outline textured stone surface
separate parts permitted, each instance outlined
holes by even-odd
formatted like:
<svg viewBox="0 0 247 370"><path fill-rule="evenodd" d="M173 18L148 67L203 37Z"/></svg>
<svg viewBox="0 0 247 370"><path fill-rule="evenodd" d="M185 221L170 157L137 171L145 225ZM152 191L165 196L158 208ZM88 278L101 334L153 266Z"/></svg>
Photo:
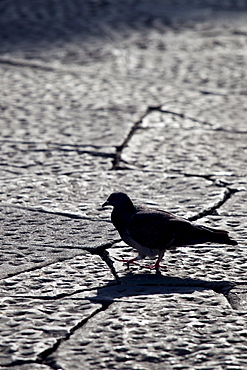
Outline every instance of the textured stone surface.
<svg viewBox="0 0 247 370"><path fill-rule="evenodd" d="M48 215L43 213L21 210L13 207L7 208L5 207L1 209L1 248L0 271L1 277L5 277L28 269L35 269L62 260L66 260L76 255L82 255L86 264L89 254L84 252L83 247L94 247L107 242L112 242L118 239L116 232L107 229L102 221L96 221L72 219L68 217L59 216L55 214Z"/></svg>
<svg viewBox="0 0 247 370"><path fill-rule="evenodd" d="M173 105L167 104L156 111L151 111L140 125L137 134L133 136L122 154L122 160L138 168L155 171L177 171L190 174L215 175L231 175L233 179L246 176L246 158L242 156L246 149L247 132L244 117L240 118L236 112L240 110L240 104L244 111L247 104L247 98L210 96L203 99L201 95L195 93L190 100L179 102ZM226 114L223 108L227 105L229 109ZM208 118L209 106L212 117Z"/></svg>
<svg viewBox="0 0 247 370"><path fill-rule="evenodd" d="M11 369L16 370L29 370L31 368L35 370L49 370L50 368L51 367L42 364L38 364L34 363L30 364L30 363L28 364L20 365L20 364L16 366L11 366ZM6 370L9 369L9 366L1 366L1 368L2 370Z"/></svg>
<svg viewBox="0 0 247 370"><path fill-rule="evenodd" d="M246 346L246 336L243 327L246 319L245 315L241 316L233 312L221 298L210 291L195 291L190 294L181 294L173 293L145 295L145 287L142 293L138 292L136 297L126 297L126 293L122 291L121 297L105 311L88 322L83 329L78 330L73 338L60 346L54 361L57 366L65 369L80 368L79 363L83 363L86 369L107 369L112 368L137 369L184 368L188 369L215 368L224 359L225 366L233 364L240 369L245 362L243 351ZM230 350L234 342L236 345L234 351ZM94 356L96 347L98 355ZM48 359L52 362L53 358Z"/></svg>
<svg viewBox="0 0 247 370"><path fill-rule="evenodd" d="M88 290L97 288L101 286L105 286L112 278L107 268L99 256L92 256L84 253L84 255L74 257L64 261L54 263L47 266L38 268L34 271L23 272L7 279L2 280L0 291L0 296L3 297L7 295L14 297L34 297L46 299L59 297L60 295L73 294L78 291Z"/></svg>
<svg viewBox="0 0 247 370"><path fill-rule="evenodd" d="M216 185L211 181L198 177L186 177L179 175L157 177L157 173L137 171L119 171L100 174L95 173L87 174L74 178L64 176L58 177L39 176L38 178L25 177L14 183L10 184L8 179L1 182L3 191L0 196L3 200L1 210L1 236L2 246L0 271L2 276L22 271L26 268L34 268L72 257L79 254L85 256L84 247L92 247L109 242L115 242L120 238L110 221L110 209L104 210L100 206L111 192L118 189L136 195L135 201L153 207L165 209L186 217L192 217L203 211L212 207L224 198L225 189ZM233 228L227 226L227 221L232 219L226 215L221 218L214 216L209 220L203 220L205 225L228 228L234 237L238 237ZM136 184L142 184L141 188Z"/></svg>
<svg viewBox="0 0 247 370"><path fill-rule="evenodd" d="M1 352L0 361L1 365L7 365L14 364L18 361L24 362L30 360L34 361L45 351L55 345L59 339L68 336L72 328L76 327L82 323L99 309L100 305L96 304L92 304L88 301L83 301L81 297L79 299L66 297L60 300L51 300L46 301L33 298L19 297L14 298L10 297L6 297L1 304L1 310L2 314L1 321Z"/></svg>
<svg viewBox="0 0 247 370"><path fill-rule="evenodd" d="M0 326L1 336L0 369L42 370L55 369L155 369L242 370L247 367L246 347L246 160L246 109L247 1L188 0L184 1L163 0L89 1L85 0L39 1L0 0L0 133L0 244ZM110 209L101 210L101 205L112 191L126 191L135 202L170 211L194 219L200 224L227 229L240 244L236 247L209 245L185 247L167 253L163 261L162 276L157 276L147 268L148 259L132 266L129 271L117 259L130 258L136 254L120 240L110 221ZM110 271L105 245L122 285L118 285Z"/></svg>

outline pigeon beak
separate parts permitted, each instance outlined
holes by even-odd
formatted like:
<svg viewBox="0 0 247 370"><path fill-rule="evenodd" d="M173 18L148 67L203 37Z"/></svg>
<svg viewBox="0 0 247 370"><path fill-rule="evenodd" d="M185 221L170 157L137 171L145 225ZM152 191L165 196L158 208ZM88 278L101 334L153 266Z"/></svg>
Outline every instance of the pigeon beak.
<svg viewBox="0 0 247 370"><path fill-rule="evenodd" d="M107 200L106 202L102 204L102 208L103 207L110 205L109 201Z"/></svg>

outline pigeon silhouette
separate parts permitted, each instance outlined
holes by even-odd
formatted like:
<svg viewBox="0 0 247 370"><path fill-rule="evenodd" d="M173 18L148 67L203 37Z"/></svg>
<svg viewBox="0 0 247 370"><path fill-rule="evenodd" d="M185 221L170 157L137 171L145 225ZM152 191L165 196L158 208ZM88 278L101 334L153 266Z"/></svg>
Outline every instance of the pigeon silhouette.
<svg viewBox="0 0 247 370"><path fill-rule="evenodd" d="M113 206L113 210L111 214L111 219L113 224L118 231L121 237L124 242L138 251L138 256L127 261L127 267L132 262L145 258L147 256L153 258L159 256L154 267L158 273L161 261L164 255L166 250L173 249L180 246L199 244L208 242L232 245L237 245L238 243L229 237L227 231L215 229L195 224L183 218L168 212L134 205L129 197L124 193L120 192L116 192L111 194L102 207L109 206Z"/></svg>

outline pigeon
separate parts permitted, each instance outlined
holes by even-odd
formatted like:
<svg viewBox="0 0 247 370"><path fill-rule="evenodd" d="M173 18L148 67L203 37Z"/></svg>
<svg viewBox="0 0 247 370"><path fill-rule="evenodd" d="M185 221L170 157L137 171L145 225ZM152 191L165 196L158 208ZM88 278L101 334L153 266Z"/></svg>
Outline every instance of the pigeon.
<svg viewBox="0 0 247 370"><path fill-rule="evenodd" d="M119 192L114 192L109 196L107 200L101 207L113 206L113 210L111 214L111 220L124 242L138 251L138 256L132 259L125 261L128 268L130 263L140 260L146 257L154 258L158 256L156 263L153 267L158 274L160 267L160 263L164 255L166 250L173 249L180 246L199 244L208 242L231 245L237 245L238 243L229 237L227 231L207 227L195 224L184 218L162 210L158 210L134 205L126 193Z"/></svg>

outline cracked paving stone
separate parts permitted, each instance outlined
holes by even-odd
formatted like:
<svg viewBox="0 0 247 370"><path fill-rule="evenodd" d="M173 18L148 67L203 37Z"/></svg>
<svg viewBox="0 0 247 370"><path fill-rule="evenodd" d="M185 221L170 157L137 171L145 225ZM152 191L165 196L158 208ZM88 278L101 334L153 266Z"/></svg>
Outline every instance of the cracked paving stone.
<svg viewBox="0 0 247 370"><path fill-rule="evenodd" d="M224 115L220 116L222 109L221 105L218 114L214 114L213 121L209 124L199 121L205 119L195 112L193 121L188 113L183 113L182 117L175 114L162 112L162 110L152 111L148 114L139 125L137 130L121 153L121 159L119 165L127 166L131 165L138 169L157 171L180 171L181 173L213 175L214 174L232 176L232 179L246 176L246 160L243 154L246 149L246 143L247 131L238 130L238 125L239 117L234 118L230 113L235 110L239 109L239 101L232 100L228 96L227 103L233 106L233 110L229 106L229 118ZM198 110L197 105L202 105L201 99L194 98L193 103ZM181 105L177 101L178 111ZM247 106L247 98L243 103ZM188 106L184 108L181 103L184 112ZM169 112L169 108L165 108Z"/></svg>
<svg viewBox="0 0 247 370"><path fill-rule="evenodd" d="M20 142L13 140L8 142L8 140L1 140L1 169L0 176L9 178L15 175L21 176L34 175L38 176L42 175L46 176L53 175L74 175L82 172L81 167L83 162L83 171L86 172L91 171L93 166L94 171L99 170L110 170L112 160L115 151L114 147L82 145L57 144L28 142Z"/></svg>
<svg viewBox="0 0 247 370"><path fill-rule="evenodd" d="M66 341L61 344L56 352L47 358L47 362L67 370L80 368L79 364L83 363L85 369L160 369L160 366L164 366L168 369L173 369L183 364L183 368L193 369L209 368L216 368L233 362L240 370L242 365L246 360L242 349L232 344L236 342L241 343L243 349L247 347L246 337L244 329L246 314L240 316L231 309L223 298L211 291L205 290L181 294L174 293L145 295L145 288L142 296L128 297L123 291L120 299L119 298L105 310L101 312L86 323L84 327L79 329ZM135 296L135 287L129 288ZM124 289L119 287L115 290Z"/></svg>
<svg viewBox="0 0 247 370"><path fill-rule="evenodd" d="M2 279L0 283L0 299L4 300L4 297L30 297L50 300L61 297L61 296L72 295L78 291L89 291L112 282L115 283L113 278L109 270L106 265L99 256L92 256L91 254L83 252L83 254L60 262L54 262L48 266L40 267L33 271L25 271L9 278Z"/></svg>
<svg viewBox="0 0 247 370"><path fill-rule="evenodd" d="M73 329L78 326L101 308L101 304L92 303L81 294L72 298L51 299L48 301L32 298L24 297L6 297L1 300L0 308L1 312L1 332L0 349L1 347L0 362L1 365L13 365L17 362L37 361L39 354L41 357L43 352L53 347L59 339L68 336ZM92 293L87 292L87 297Z"/></svg>
<svg viewBox="0 0 247 370"><path fill-rule="evenodd" d="M117 99L116 95L109 101L110 90L118 91L114 81L102 84L102 80L95 80L95 87L91 85L92 81L91 76L78 71L78 75L68 74L62 74L56 71L50 72L28 69L12 69L2 68L1 72L2 82L4 87L1 93L5 103L0 121L1 125L2 141L5 141L6 150L10 147L10 156L9 160L11 165L11 158L18 160L19 166L35 164L34 158L36 153L37 160L48 164L54 164L61 159L65 159L64 170L68 170L65 165L72 154L76 159L75 165L78 160L87 159L83 153L83 146L96 153L100 151L91 146L102 146L102 151L107 153L109 146L118 144L118 138L125 134L136 115L135 108L132 104L130 98L126 97L125 101ZM117 133L114 129L114 123L119 121L123 122ZM77 152L64 151L66 145L71 148L77 146ZM39 149L40 145L48 150L35 152L35 149ZM59 151L51 144L57 144ZM29 153L25 153L26 148L31 149ZM8 163L8 157L4 157ZM95 130L97 126L97 135Z"/></svg>
<svg viewBox="0 0 247 370"><path fill-rule="evenodd" d="M92 255L81 249L118 241L119 237L110 222L110 212L101 210L101 204L111 192L118 190L128 193L135 201L191 218L223 201L227 187L246 187L246 1L216 3L209 0L175 2L145 1L110 2L106 4L80 0L44 2L0 1L1 134L0 192L1 266L0 322L1 332L1 368L26 369L75 368L96 369L159 369L165 364L165 369L242 370L246 367L246 192L237 192L197 223L226 229L240 242L236 248L217 248L213 245L184 248L167 253L162 271L166 283L159 285L148 284L148 280L157 277L142 264L131 267L129 273L118 260L114 264L123 284L118 287L105 263L96 255ZM130 257L132 250L120 242L108 250L111 257ZM113 171L108 171L119 154L121 160ZM232 282L236 283L225 298L222 293ZM42 354L42 365L35 360Z"/></svg>
<svg viewBox="0 0 247 370"><path fill-rule="evenodd" d="M2 4L0 22L2 21L1 52L7 65L11 65L11 57L27 64L43 64L51 70L60 66L67 67L75 66L85 73L80 74L95 80L95 70L102 80L106 81L106 75L118 74L129 77L130 83L137 76L140 82L151 77L147 86L151 94L154 89L154 81L161 86L169 82L174 85L191 84L205 90L215 88L240 92L246 92L246 56L244 51L246 47L246 1L237 1L232 4L227 1L222 2L219 7L211 1L179 1L175 4L171 1L164 3L158 0L152 2L128 1L121 3L109 3L106 7L87 1L75 1L58 5L54 0L45 7L38 3L24 4L14 0ZM95 94L100 94L99 90L91 84L82 97L89 95L94 103ZM45 98L49 100L50 90L48 84Z"/></svg>
<svg viewBox="0 0 247 370"><path fill-rule="evenodd" d="M210 180L195 176L190 177L162 172L136 170L132 171L115 171L83 173L75 177L59 176L41 176L37 177L33 176L21 177L18 182L1 179L2 191L0 195L0 200L4 206L15 206L50 212L55 214L60 212L74 215L90 220L106 220L105 212L102 211L101 207L102 201L112 192L117 190L126 192L138 201L154 207L160 206L164 209L188 217L207 208L221 200L224 196L225 188L217 186Z"/></svg>
<svg viewBox="0 0 247 370"><path fill-rule="evenodd" d="M177 101L171 101L166 103L160 107L160 110L171 114L183 116L185 120L191 118L193 121L196 128L201 122L202 127L218 131L223 131L233 133L247 133L245 121L245 115L244 113L247 106L247 100L245 95L231 94L229 96L225 90L225 94L211 95L213 94L205 94L194 91L191 91L187 94L180 95Z"/></svg>
<svg viewBox="0 0 247 370"><path fill-rule="evenodd" d="M1 269L3 276L24 270L28 268L42 267L46 264L69 258L82 253L83 247L92 247L119 240L119 236L111 223L109 210L102 210L101 204L112 191L119 190L129 193L136 202L155 208L159 207L185 217L190 217L217 203L224 198L225 189L216 185L211 181L198 177L186 177L179 175L169 175L138 171L110 171L112 172L84 174L78 178L56 177L25 177L16 182L2 181L3 191L0 197L2 201L1 210L1 240L2 246ZM232 231L231 225L227 226L226 221L230 221L226 212L223 219L213 215L206 223L215 227L220 226Z"/></svg>
<svg viewBox="0 0 247 370"><path fill-rule="evenodd" d="M5 277L31 269L38 269L44 266L79 255L85 256L83 264L87 263L89 254L82 247L96 247L106 242L112 242L119 239L115 231L109 229L105 226L105 222L99 221L95 222L88 220L80 220L54 214L48 214L35 211L33 212L12 207L0 207L1 211L1 224L0 222L1 236L0 276Z"/></svg>

